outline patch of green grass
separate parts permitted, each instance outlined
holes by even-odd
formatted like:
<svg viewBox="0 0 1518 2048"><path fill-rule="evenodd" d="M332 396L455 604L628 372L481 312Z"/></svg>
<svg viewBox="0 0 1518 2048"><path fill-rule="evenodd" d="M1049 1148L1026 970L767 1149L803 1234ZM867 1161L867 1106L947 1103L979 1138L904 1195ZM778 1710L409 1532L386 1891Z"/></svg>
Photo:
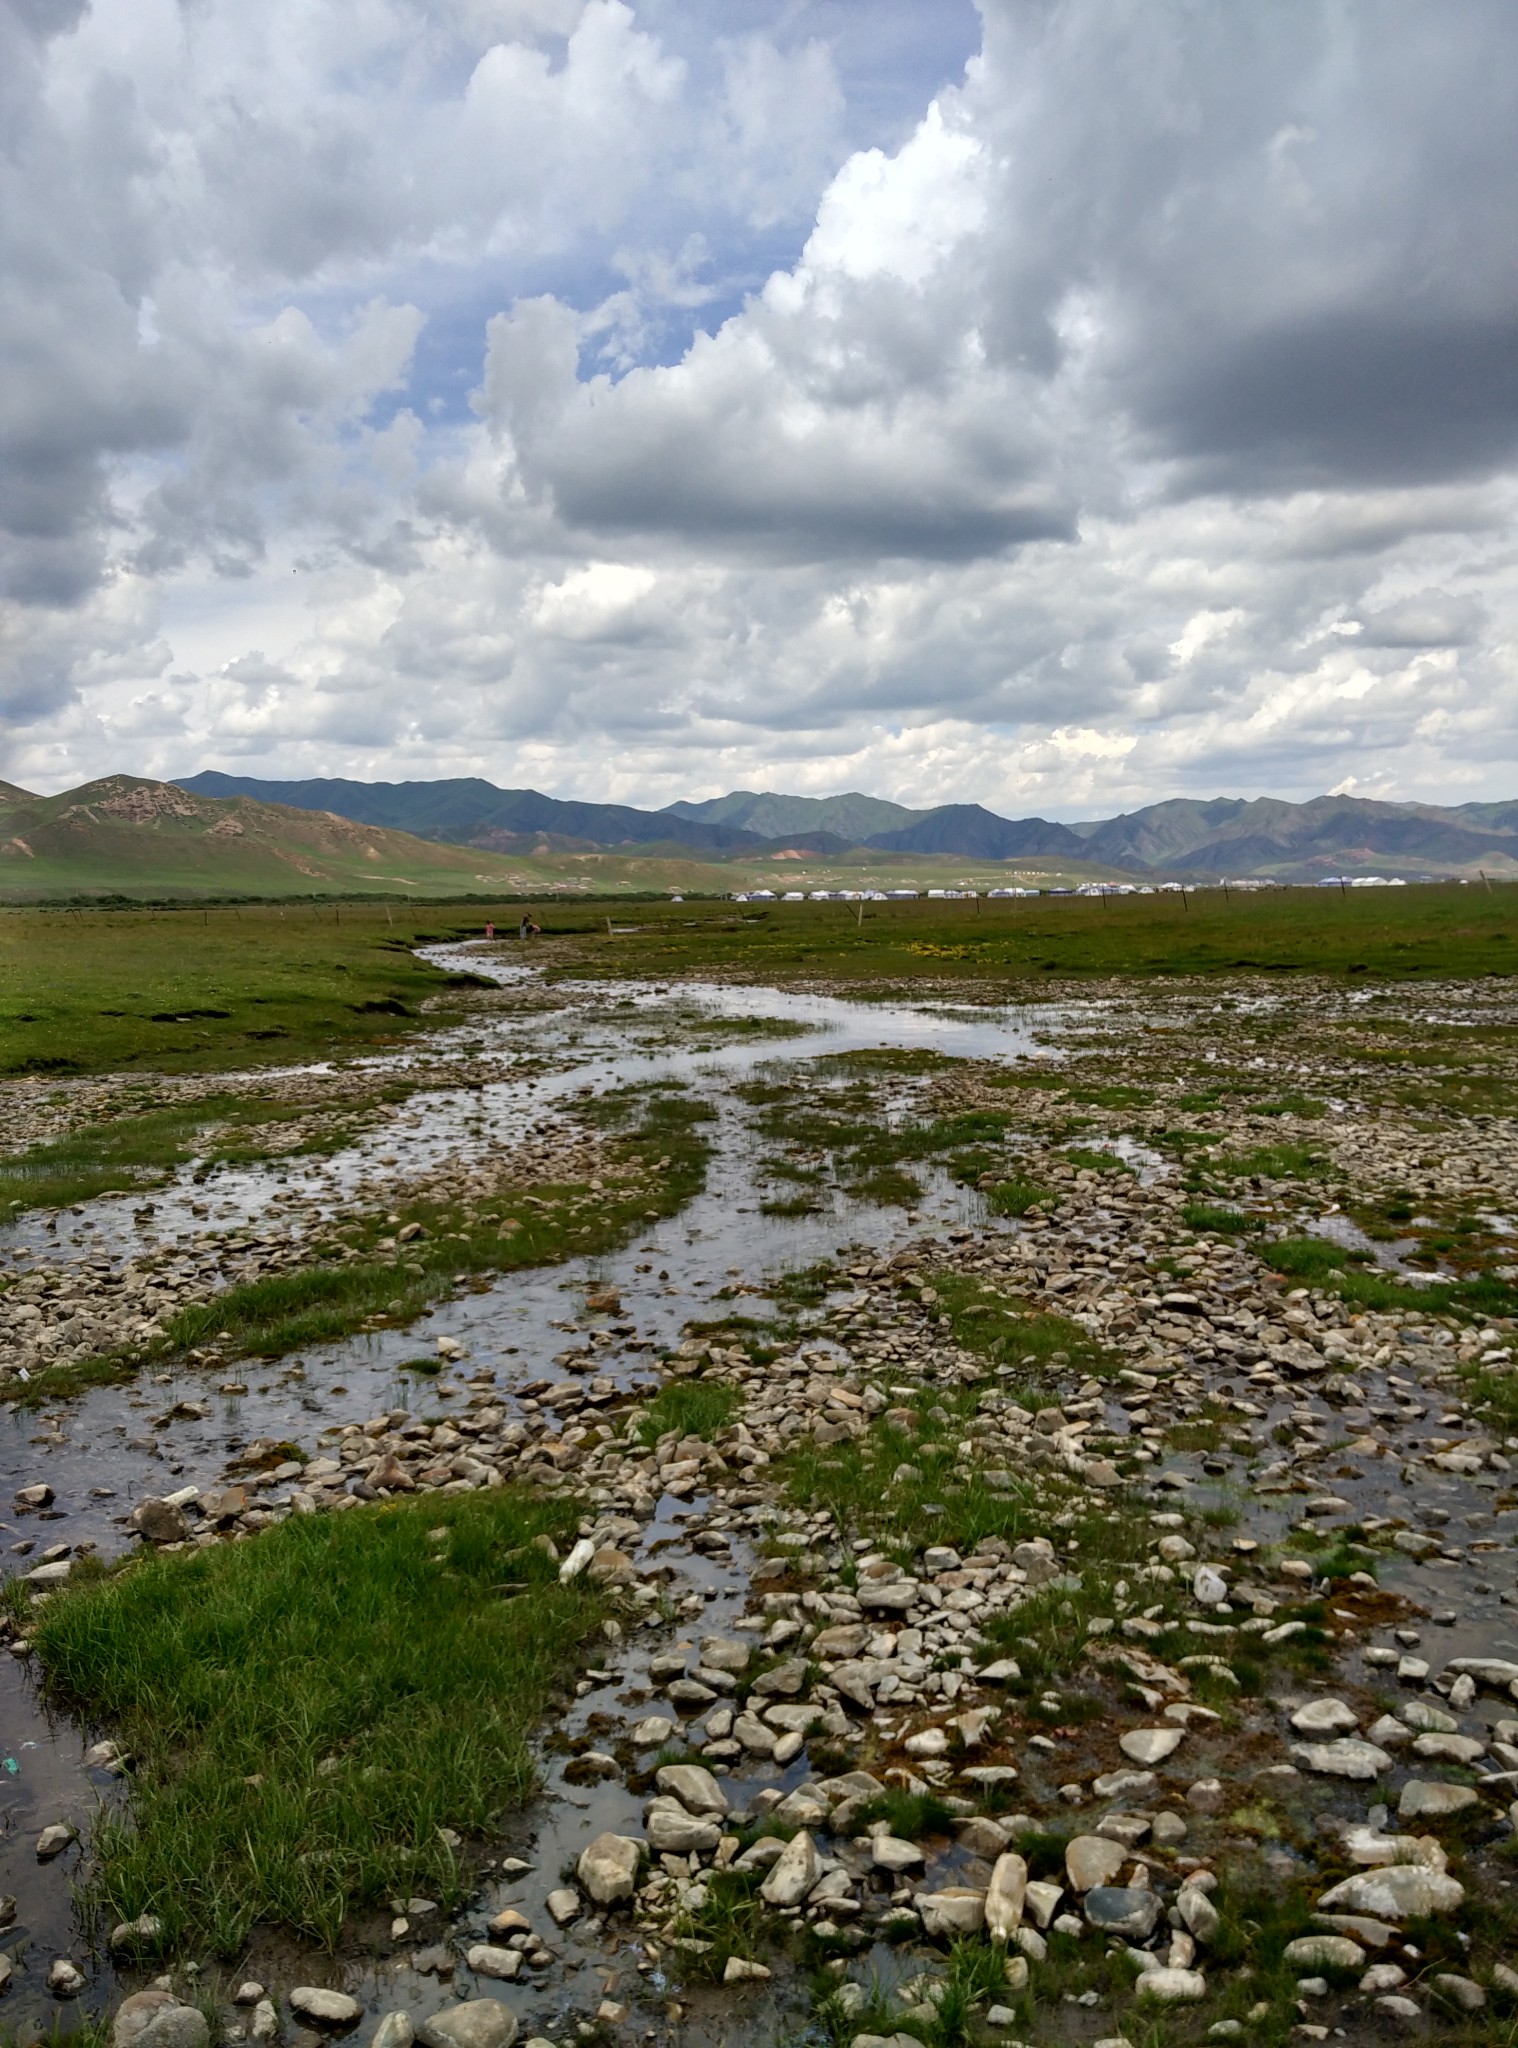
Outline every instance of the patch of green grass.
<svg viewBox="0 0 1518 2048"><path fill-rule="evenodd" d="M906 1075L913 1076L948 1071L962 1063L956 1058L929 1048L904 1048L880 1047L854 1051L821 1055L811 1064L819 1073Z"/></svg>
<svg viewBox="0 0 1518 2048"><path fill-rule="evenodd" d="M984 1176L988 1175L1000 1164L1000 1155L987 1149L975 1149L951 1155L947 1162L948 1171L953 1179L962 1186L973 1186Z"/></svg>
<svg viewBox="0 0 1518 2048"><path fill-rule="evenodd" d="M730 1423L741 1404L741 1392L736 1386L716 1381L685 1379L667 1383L649 1406L637 1428L637 1440L650 1447L671 1430L681 1437L696 1436L709 1441Z"/></svg>
<svg viewBox="0 0 1518 2048"><path fill-rule="evenodd" d="M1194 1232L1221 1235L1243 1235L1259 1230L1262 1226L1261 1221L1235 1209L1199 1202L1189 1202L1182 1207L1181 1216L1185 1225Z"/></svg>
<svg viewBox="0 0 1518 2048"><path fill-rule="evenodd" d="M1496 1418L1505 1431L1518 1430L1518 1373L1477 1366L1462 1369L1462 1379L1474 1412L1487 1414Z"/></svg>
<svg viewBox="0 0 1518 2048"><path fill-rule="evenodd" d="M979 1146L1000 1143L1013 1119L1008 1114L997 1111L975 1110L940 1119L926 1127L936 1150L947 1151L960 1147Z"/></svg>
<svg viewBox="0 0 1518 2048"><path fill-rule="evenodd" d="M969 1276L943 1272L932 1277L938 1310L950 1316L954 1337L961 1347L1022 1370L1010 1377L1019 1385L1025 1373L1028 1398L1042 1406L1052 1389L1038 1384L1040 1376L1062 1371L1105 1378L1115 1371L1119 1360L1096 1341L1082 1325L1057 1314L1029 1309L1025 1303Z"/></svg>
<svg viewBox="0 0 1518 2048"><path fill-rule="evenodd" d="M881 1206L916 1208L923 1198L923 1183L897 1165L877 1165L842 1182L847 1193L856 1199L869 1201Z"/></svg>
<svg viewBox="0 0 1518 2048"><path fill-rule="evenodd" d="M1294 1092L1287 1092L1268 1101L1251 1104L1251 1113L1269 1117L1292 1116L1312 1120L1320 1117L1325 1113L1326 1105L1321 1099Z"/></svg>
<svg viewBox="0 0 1518 2048"><path fill-rule="evenodd" d="M768 1294L784 1305L794 1308L810 1308L820 1306L825 1300L828 1293L840 1285L839 1268L824 1260L808 1267L782 1272L768 1283Z"/></svg>
<svg viewBox="0 0 1518 2048"><path fill-rule="evenodd" d="M826 1177L822 1170L813 1166L806 1166L784 1158L768 1158L760 1162L760 1172L766 1177L780 1179L808 1187L814 1187L823 1183Z"/></svg>
<svg viewBox="0 0 1518 2048"><path fill-rule="evenodd" d="M1064 1157L1077 1167L1104 1174L1117 1173L1134 1174L1133 1166L1113 1152L1087 1147L1071 1146L1065 1148Z"/></svg>
<svg viewBox="0 0 1518 2048"><path fill-rule="evenodd" d="M1166 1430L1166 1442L1171 1449L1182 1452L1213 1451L1222 1443L1229 1428L1236 1424L1237 1418L1230 1409L1213 1401L1203 1401L1182 1421L1171 1424Z"/></svg>
<svg viewBox="0 0 1518 2048"><path fill-rule="evenodd" d="M705 1903L678 1915L673 1936L674 1954L682 1976L719 1982L730 1957L757 1961L760 1944L765 1939L765 1910L758 1891L762 1878L758 1872L710 1871L704 1877ZM686 1944L710 1945L689 1948Z"/></svg>
<svg viewBox="0 0 1518 2048"><path fill-rule="evenodd" d="M1365 1268L1369 1256L1312 1236L1279 1240L1263 1248L1262 1258L1275 1270L1300 1284L1311 1286L1367 1309L1461 1314L1476 1319L1509 1316L1518 1311L1518 1289L1490 1275L1450 1282L1412 1283Z"/></svg>
<svg viewBox="0 0 1518 2048"><path fill-rule="evenodd" d="M885 1205L915 1207L923 1197L923 1185L909 1167L942 1160L961 1181L975 1180L1001 1157L987 1148L1000 1143L1010 1119L998 1112L975 1111L928 1121L913 1119L892 1122L882 1101L861 1080L850 1086L749 1096L763 1108L757 1127L766 1139L828 1158L839 1185L852 1197ZM807 1169L809 1179L822 1178L815 1168ZM787 1213L777 1207L767 1213Z"/></svg>
<svg viewBox="0 0 1518 2048"><path fill-rule="evenodd" d="M917 1842L936 1836L949 1836L952 1832L952 1813L940 1798L932 1794L914 1794L897 1787L888 1787L886 1791L866 1804L857 1814L854 1832L861 1833L868 1823L879 1820L888 1821L893 1836L900 1840Z"/></svg>
<svg viewBox="0 0 1518 2048"><path fill-rule="evenodd" d="M1019 1218L1025 1216L1036 1207L1046 1212L1052 1211L1058 1204L1058 1197L1050 1190L1018 1178L1013 1178L999 1183L986 1191L987 1208L991 1213Z"/></svg>
<svg viewBox="0 0 1518 2048"><path fill-rule="evenodd" d="M1305 1145L1284 1144L1256 1148L1237 1154L1213 1154L1205 1160L1205 1171L1210 1175L1226 1179L1261 1178L1277 1180L1320 1178L1329 1171L1330 1163L1325 1154Z"/></svg>
<svg viewBox="0 0 1518 2048"><path fill-rule="evenodd" d="M351 1910L419 1890L451 1906L467 1887L465 1866L438 1831L486 1837L534 1785L529 1734L602 1611L601 1596L582 1579L564 1587L538 1536L572 1542L580 1507L512 1488L292 1519L245 1542L172 1555L146 1555L49 1600L30 1628L51 1700L114 1732L138 1762L125 1809L105 1812L94 1826L90 1905L118 1920L157 1914L170 1951L194 1945L231 1958L260 1921L333 1947Z"/></svg>
<svg viewBox="0 0 1518 2048"><path fill-rule="evenodd" d="M1122 1109L1146 1105L1154 1099L1150 1091L1129 1085L1128 1084L1073 1086L1067 1090L1068 1099L1075 1102L1114 1109Z"/></svg>
<svg viewBox="0 0 1518 2048"><path fill-rule="evenodd" d="M961 1939L952 1944L933 2004L933 2018L921 2030L928 2048L963 2048L978 2037L979 2009L995 2002L1005 1993L1007 1956L1005 1948L992 1943Z"/></svg>
<svg viewBox="0 0 1518 2048"><path fill-rule="evenodd" d="M1375 1574L1378 1562L1375 1553L1346 1530L1314 1531L1312 1539L1300 1531L1295 1539L1298 1548L1309 1552L1314 1575L1331 1580L1347 1580L1357 1573Z"/></svg>
<svg viewBox="0 0 1518 2048"><path fill-rule="evenodd" d="M1068 1841L1077 1830L1072 1823L1067 1831L1039 1826L1029 1826L1016 1830L1011 1844L1026 1862L1030 1878L1036 1880L1065 1882L1065 1858Z"/></svg>
<svg viewBox="0 0 1518 2048"><path fill-rule="evenodd" d="M1015 1540L1025 1532L1031 1496L1023 1487L993 1491L982 1477L993 1457L977 1455L961 1465L958 1447L978 1408L973 1393L929 1387L910 1405L883 1414L861 1436L823 1447L805 1438L773 1467L789 1498L802 1507L830 1510L842 1531L872 1534L907 1558L934 1541L970 1549L983 1536L998 1535Z"/></svg>
<svg viewBox="0 0 1518 2048"><path fill-rule="evenodd" d="M1078 1671L1088 1645L1087 1623L1094 1618L1159 1609L1155 1618L1163 1630L1187 1610L1186 1587L1138 1582L1135 1572L1146 1557L1150 1529L1145 1517L1121 1501L1111 1510L1095 1513L1081 1508L1064 1534L1068 1546L1059 1579L1031 1589L1019 1606L993 1618L982 1633L997 1655L1009 1655L1018 1661L1023 1678L1011 1689L1033 1693ZM1164 1638L1142 1646L1161 1655ZM1047 1514L1039 1523L1041 1533L1049 1528ZM1197 1639L1188 1639L1187 1650L1197 1648ZM1117 1593L1120 1583L1128 1588L1126 1596Z"/></svg>
<svg viewBox="0 0 1518 2048"><path fill-rule="evenodd" d="M898 2014L888 1991L878 1979L866 1983L864 2002L860 2004L841 1997L842 1982L830 1973L820 1971L812 1978L813 2020L828 2048L849 2048L854 2039L862 2033L885 2037L898 2030Z"/></svg>

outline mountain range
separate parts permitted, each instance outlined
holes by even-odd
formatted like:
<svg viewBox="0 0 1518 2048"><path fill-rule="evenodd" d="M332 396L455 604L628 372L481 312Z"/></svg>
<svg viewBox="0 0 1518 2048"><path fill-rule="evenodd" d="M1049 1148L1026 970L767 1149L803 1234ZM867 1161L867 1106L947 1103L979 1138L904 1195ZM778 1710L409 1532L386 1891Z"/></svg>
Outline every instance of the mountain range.
<svg viewBox="0 0 1518 2048"><path fill-rule="evenodd" d="M713 860L791 853L834 855L852 847L895 856L952 856L983 861L1054 859L1090 863L1138 875L1312 880L1331 873L1379 872L1410 877L1466 873L1518 874L1518 801L1481 802L1452 807L1328 795L1301 803L1272 798L1169 799L1110 819L1065 824L1038 817L1010 820L974 803L915 810L857 792L823 799L748 791L655 809L554 799L532 790L502 789L477 777L386 784L330 779L271 781L206 771L179 783L192 793L328 812L363 824L500 854L551 853L593 849L673 853Z"/></svg>

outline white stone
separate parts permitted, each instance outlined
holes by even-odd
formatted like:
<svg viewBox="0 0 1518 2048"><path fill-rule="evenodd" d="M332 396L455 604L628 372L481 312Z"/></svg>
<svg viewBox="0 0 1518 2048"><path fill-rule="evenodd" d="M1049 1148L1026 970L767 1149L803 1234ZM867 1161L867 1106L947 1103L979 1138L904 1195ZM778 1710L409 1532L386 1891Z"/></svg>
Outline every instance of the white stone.
<svg viewBox="0 0 1518 2048"><path fill-rule="evenodd" d="M1356 1874L1336 1885L1318 1900L1323 1910L1357 1913L1390 1921L1454 1911L1464 1902L1464 1889L1455 1879L1417 1864L1396 1864L1374 1871Z"/></svg>
<svg viewBox="0 0 1518 2048"><path fill-rule="evenodd" d="M781 1907L799 1905L816 1883L820 1875L820 1860L810 1832L802 1830L787 1844L760 1887L762 1897L772 1906Z"/></svg>
<svg viewBox="0 0 1518 2048"><path fill-rule="evenodd" d="M1433 1781L1408 1780L1403 1786L1398 1800L1398 1816L1403 1819L1438 1819L1466 1810L1479 1803L1479 1794L1474 1788Z"/></svg>
<svg viewBox="0 0 1518 2048"><path fill-rule="evenodd" d="M1015 1852L1006 1852L999 1856L993 1868L985 1900L985 1926L993 1941L1006 1942L1020 1924L1025 1904L1028 1879L1027 1866L1023 1857Z"/></svg>
<svg viewBox="0 0 1518 2048"><path fill-rule="evenodd" d="M1454 1674L1468 1674L1478 1681L1498 1690L1509 1687L1518 1679L1518 1663L1495 1658L1463 1657L1450 1660L1446 1668Z"/></svg>
<svg viewBox="0 0 1518 2048"><path fill-rule="evenodd" d="M207 2048L209 2029L204 2016L195 2008L182 2005L167 1990L152 1988L129 1996L118 2009L112 2022L112 2048Z"/></svg>
<svg viewBox="0 0 1518 2048"><path fill-rule="evenodd" d="M1071 1888L1079 1893L1111 1883L1123 1866L1127 1853L1121 1844L1093 1835L1081 1835L1072 1838L1066 1845L1065 1866Z"/></svg>
<svg viewBox="0 0 1518 2048"><path fill-rule="evenodd" d="M1367 1968L1359 1980L1358 1987L1362 1992L1369 1994L1394 1991L1407 1981L1406 1972L1395 1963L1376 1963Z"/></svg>
<svg viewBox="0 0 1518 2048"><path fill-rule="evenodd" d="M1329 1934L1316 1934L1299 1938L1287 1944L1283 1951L1283 1959L1294 1967L1306 1970L1329 1968L1358 1969L1364 1966L1366 1959L1365 1950L1349 1937Z"/></svg>
<svg viewBox="0 0 1518 2048"><path fill-rule="evenodd" d="M1424 1760L1452 1762L1461 1765L1470 1765L1486 1753L1486 1745L1475 1738L1454 1733L1428 1732L1417 1735L1412 1745L1414 1754Z"/></svg>
<svg viewBox="0 0 1518 2048"><path fill-rule="evenodd" d="M1176 1910L1186 1929L1198 1942L1207 1943L1215 1938L1221 1924L1219 1913L1208 1896L1197 1885L1182 1885L1176 1900Z"/></svg>
<svg viewBox="0 0 1518 2048"><path fill-rule="evenodd" d="M896 1873L904 1872L924 1863L923 1851L916 1844L888 1836L876 1837L872 1844L872 1860L875 1866Z"/></svg>
<svg viewBox="0 0 1518 2048"><path fill-rule="evenodd" d="M725 1814L729 1809L729 1801L711 1773L703 1767L687 1764L662 1766L656 1773L656 1782L661 1792L671 1795L693 1814Z"/></svg>
<svg viewBox="0 0 1518 2048"><path fill-rule="evenodd" d="M360 2001L347 1994L323 1987L297 1986L288 1993L288 2002L292 2010L302 2017L322 2025L343 2026L354 2024L363 2015L363 2007Z"/></svg>
<svg viewBox="0 0 1518 2048"><path fill-rule="evenodd" d="M424 2048L511 2048L518 2031L516 2016L500 2000L483 1998L446 2007L429 2017L417 2031Z"/></svg>
<svg viewBox="0 0 1518 2048"><path fill-rule="evenodd" d="M521 1967L522 1956L520 1951L482 1943L473 1945L467 1950L466 1959L469 1969L478 1975L509 1981L515 1979Z"/></svg>
<svg viewBox="0 0 1518 2048"><path fill-rule="evenodd" d="M1130 1760L1142 1766L1152 1766L1164 1761L1174 1753L1184 1738L1184 1730L1173 1728L1147 1728L1128 1731L1119 1738L1119 1747Z"/></svg>
<svg viewBox="0 0 1518 2048"><path fill-rule="evenodd" d="M1163 2002L1187 2002L1201 2000L1206 1995L1206 1979L1200 1971L1162 1966L1144 1971L1138 1979L1136 1989L1138 1997Z"/></svg>
<svg viewBox="0 0 1518 2048"><path fill-rule="evenodd" d="M1290 1724L1298 1733L1313 1735L1343 1735L1359 1726L1359 1718L1347 1704L1335 1698L1324 1698L1310 1701L1291 1713Z"/></svg>
<svg viewBox="0 0 1518 2048"><path fill-rule="evenodd" d="M599 1836L583 1850L577 1864L577 1874L580 1882L597 1904L612 1904L632 1895L642 1846L634 1839L608 1832Z"/></svg>
<svg viewBox="0 0 1518 2048"><path fill-rule="evenodd" d="M767 1981L771 1976L771 1969L760 1962L736 1956L729 1956L724 1966L722 1982L727 1985L743 1982Z"/></svg>
<svg viewBox="0 0 1518 2048"><path fill-rule="evenodd" d="M1393 1761L1389 1754L1375 1745L1353 1738L1346 1738L1322 1744L1292 1745L1291 1755L1311 1772L1354 1780L1371 1780L1390 1767Z"/></svg>
<svg viewBox="0 0 1518 2048"><path fill-rule="evenodd" d="M1486 1995L1482 1987L1473 1980L1459 1973L1445 1972L1435 1975L1432 1981L1435 1992L1447 2002L1466 2012L1480 2011L1486 2004Z"/></svg>
<svg viewBox="0 0 1518 2048"><path fill-rule="evenodd" d="M922 1921L925 1933L933 1937L950 1938L979 1932L984 1925L986 1896L983 1890L965 1887L948 1887L934 1893L919 1892L913 1902Z"/></svg>
<svg viewBox="0 0 1518 2048"><path fill-rule="evenodd" d="M1064 1888L1059 1884L1049 1881L1030 1880L1026 1885L1025 1912L1030 1913L1040 1929L1048 1927L1064 1894Z"/></svg>

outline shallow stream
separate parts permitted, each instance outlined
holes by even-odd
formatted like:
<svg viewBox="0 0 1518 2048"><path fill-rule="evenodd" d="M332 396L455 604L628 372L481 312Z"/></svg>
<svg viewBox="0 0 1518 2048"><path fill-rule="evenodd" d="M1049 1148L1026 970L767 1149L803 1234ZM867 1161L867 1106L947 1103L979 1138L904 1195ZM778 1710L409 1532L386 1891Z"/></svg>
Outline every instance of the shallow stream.
<svg viewBox="0 0 1518 2048"><path fill-rule="evenodd" d="M778 1275L845 1252L874 1257L907 1240L989 1227L981 1198L936 1172L917 1211L877 1207L829 1191L815 1216L763 1216L756 1187L763 1146L730 1088L759 1069L887 1046L999 1061L1057 1057L1048 1037L1078 1020L1075 1012L889 1005L750 988L578 985L566 1005L470 1019L447 1038L521 1056L531 1070L502 1082L412 1095L394 1117L336 1157L218 1171L202 1183L189 1168L153 1199L151 1217L134 1198L107 1197L57 1219L56 1231L35 1217L0 1233L0 1248L35 1260L125 1259L147 1246L277 1226L292 1194L310 1198L307 1220L361 1193L372 1199L442 1160L509 1148L581 1093L674 1079L704 1094L716 1112L706 1188L675 1217L650 1224L619 1253L515 1272L440 1305L417 1327L362 1334L273 1365L239 1365L246 1394L215 1392L229 1370L151 1374L129 1386L100 1388L39 1414L10 1408L0 1418L0 1500L45 1477L57 1496L48 1514L0 1523L9 1543L95 1542L106 1555L123 1550L132 1504L187 1484L219 1484L226 1461L256 1436L311 1444L324 1429L402 1406L435 1411L467 1393L448 1379L417 1381L399 1369L444 1336L466 1347L468 1373L491 1368L506 1406L528 1382L563 1378L562 1354L588 1350L606 1388L651 1383L656 1360L692 1319L725 1313L736 1292L760 1297ZM43 1825L68 1817L87 1829L96 1800L118 1797L120 1782L82 1763L95 1732L48 1720L21 1662L0 1662L0 1893L14 1893L19 1909L0 1946L25 1955L0 2017L22 2039L41 2037L61 2015L44 1984L48 1961L68 1955L87 1976L87 1989L61 2018L109 2007L143 1980L92 1954L71 1891L84 1850L39 1865L32 1846ZM539 1984L455 1981L465 1996L504 1996L529 2034L563 2039L575 2016L662 1980L642 1948L591 1919L555 1934L544 1901L586 1842L602 1831L641 1832L641 1801L620 1778L569 1784L557 1744L544 1755L544 1788L503 1847L529 1867L494 1879L456 1920L417 1925L414 1943L481 1939L488 1917L517 1904L560 1957ZM730 1629L747 1603L750 1526L741 1512L665 1497L642 1545L677 1567L676 1594L703 1601L674 1631L677 1645ZM1427 1603L1449 1585L1429 1655L1518 1654L1518 1627L1498 1599L1514 1593L1508 1549L1491 1575L1391 1560L1382 1583ZM247 1970L282 1988L298 1981L340 1984L377 2011L432 2012L449 1993L405 1945L392 1958L339 1960L255 1950ZM1321 1479L1356 1514L1443 1515L1494 1527L1494 1475L1401 1489L1386 1468L1352 1479L1325 1456ZM798 2021L800 1988L778 1975L772 1984L681 1999L683 2031L696 2040L773 2039ZM627 1725L657 1705L647 1636L617 1647L560 1732L573 1739L603 1715ZM1227 1490L1246 1533L1270 1542L1304 1511L1301 1497L1239 1494L1237 1460L1166 1456L1163 1461L1200 1498ZM439 964L516 982L531 973L502 948L434 948ZM762 1784L790 1787L810 1773L806 1750L785 1770L745 1763L728 1788L735 1807ZM1270 1406L1262 1430L1309 1411L1331 1434L1345 1419L1306 1393ZM1365 1375L1371 1406L1415 1407L1378 1372ZM1145 1180L1165 1169L1159 1155L1117 1142ZM620 1296L618 1313L587 1311L592 1286ZM797 1036L753 1036L755 1018L794 1028ZM727 1551L689 1538L728 1535Z"/></svg>

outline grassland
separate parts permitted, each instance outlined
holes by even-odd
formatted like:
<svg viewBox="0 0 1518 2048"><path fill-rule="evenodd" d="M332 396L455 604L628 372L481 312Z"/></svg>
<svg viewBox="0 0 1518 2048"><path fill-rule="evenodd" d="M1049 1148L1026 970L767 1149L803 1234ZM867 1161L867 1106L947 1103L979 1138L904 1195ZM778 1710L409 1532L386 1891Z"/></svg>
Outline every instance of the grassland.
<svg viewBox="0 0 1518 2048"><path fill-rule="evenodd" d="M967 992L1026 992L1051 979L1114 975L1300 973L1392 978L1505 975L1518 971L1518 884L1483 889L1436 885L1396 892L1284 892L1242 896L1145 897L941 903L846 905L640 905L636 925L611 929L605 912L589 904L553 904L539 911L544 934L530 956L552 974L671 977L717 971L759 981L823 978L853 984L963 983ZM342 904L11 912L0 918L0 1073L48 1075L130 1070L188 1072L309 1059L395 1041L418 1028L422 1003L445 994L448 979L410 953L416 941L478 935L487 916L509 925L517 906L505 900L472 908ZM1436 1071L1414 1081L1428 1093L1439 1083Z"/></svg>
<svg viewBox="0 0 1518 2048"><path fill-rule="evenodd" d="M422 1004L447 996L449 977L412 954L413 943L458 928L410 918L399 921L383 907L329 906L314 908L14 912L0 917L0 1074L41 1076L128 1072L181 1074L300 1062L395 1044L424 1024Z"/></svg>
<svg viewBox="0 0 1518 2048"><path fill-rule="evenodd" d="M95 1824L91 1903L119 1921L150 1913L163 1922L165 1946L235 1956L257 1922L333 1946L352 1910L420 1892L450 1906L467 1886L468 1862L440 1831L486 1837L534 1786L527 1738L600 1614L600 1598L580 1580L562 1587L541 1537L572 1544L579 1507L511 1489L289 1520L245 1543L135 1560L52 1598L30 1627L52 1699L110 1727L136 1761L128 1806Z"/></svg>
<svg viewBox="0 0 1518 2048"><path fill-rule="evenodd" d="M760 980L823 977L842 981L911 983L925 978L1020 989L1054 978L1169 974L1314 973L1361 977L1477 976L1518 972L1518 883L1478 888L1451 883L1388 891L1331 892L1299 889L1270 892L988 901L658 907L641 915L639 930L611 937L573 965L576 971L669 975L719 968ZM573 926L556 914L553 924L567 936Z"/></svg>

